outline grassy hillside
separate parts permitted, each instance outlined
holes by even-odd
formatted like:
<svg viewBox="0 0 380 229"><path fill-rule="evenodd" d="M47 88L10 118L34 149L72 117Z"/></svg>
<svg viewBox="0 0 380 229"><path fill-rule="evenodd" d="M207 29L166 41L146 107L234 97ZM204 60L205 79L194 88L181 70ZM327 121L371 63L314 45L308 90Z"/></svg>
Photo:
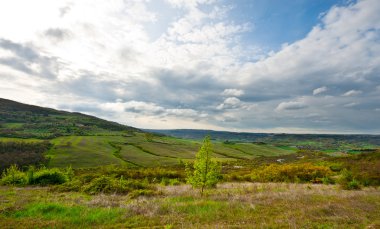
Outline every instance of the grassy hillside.
<svg viewBox="0 0 380 229"><path fill-rule="evenodd" d="M0 137L32 138L49 139L61 136L82 135L111 135L116 133L114 132L131 132L138 131L140 130L116 123L104 120L91 116L79 113L74 113L24 104L13 101L0 98Z"/></svg>
<svg viewBox="0 0 380 229"><path fill-rule="evenodd" d="M66 167L71 165L74 168L83 168L114 164L115 165L123 165L133 167L153 167L159 165L167 166L179 164L180 160L185 161L193 160L201 144L197 141L179 139L171 137L159 136L155 136L153 140L148 141L143 133L135 133L134 135L104 136L66 136L55 138L50 141L54 146L46 153L50 159L49 167ZM214 142L214 157L221 161L227 161L243 159L252 159L261 156L274 156L285 155L295 153L292 151L268 145L259 145L247 143L242 143L234 144L233 146L219 142Z"/></svg>

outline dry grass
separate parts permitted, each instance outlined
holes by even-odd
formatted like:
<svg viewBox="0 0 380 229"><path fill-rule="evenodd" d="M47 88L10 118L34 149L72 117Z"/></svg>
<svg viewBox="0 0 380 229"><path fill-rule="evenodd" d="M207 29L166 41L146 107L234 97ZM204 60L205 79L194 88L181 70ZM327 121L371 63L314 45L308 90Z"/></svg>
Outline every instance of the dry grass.
<svg viewBox="0 0 380 229"><path fill-rule="evenodd" d="M46 189L35 188L31 189L0 188L0 229L10 225L16 226L27 225L24 218L12 218L9 213L23 209L28 203L44 201L48 202L63 203L70 206L84 206L88 208L121 209L122 217L114 223L110 224L91 225L91 227L108 228L147 227L155 227L174 226L171 228L380 228L380 190L376 188L367 188L357 191L340 190L336 185L299 184L279 183L226 183L218 185L217 189L207 190L205 196L201 197L198 190L194 190L189 185L171 186L157 186L161 195L150 197L139 197L133 200L126 195L105 195L89 196L77 193L54 193ZM54 226L59 228L65 225L61 220L44 220L40 216L30 220L30 227L35 228Z"/></svg>

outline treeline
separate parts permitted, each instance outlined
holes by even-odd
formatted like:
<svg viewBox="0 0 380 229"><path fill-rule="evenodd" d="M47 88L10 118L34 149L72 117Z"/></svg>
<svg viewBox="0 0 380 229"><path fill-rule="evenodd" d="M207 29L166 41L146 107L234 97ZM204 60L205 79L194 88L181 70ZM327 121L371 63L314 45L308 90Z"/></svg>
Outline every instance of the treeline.
<svg viewBox="0 0 380 229"><path fill-rule="evenodd" d="M47 141L37 142L10 141L8 142L0 142L0 172L12 165L16 165L21 168L30 165L35 165L44 164L48 161L43 154L53 145Z"/></svg>

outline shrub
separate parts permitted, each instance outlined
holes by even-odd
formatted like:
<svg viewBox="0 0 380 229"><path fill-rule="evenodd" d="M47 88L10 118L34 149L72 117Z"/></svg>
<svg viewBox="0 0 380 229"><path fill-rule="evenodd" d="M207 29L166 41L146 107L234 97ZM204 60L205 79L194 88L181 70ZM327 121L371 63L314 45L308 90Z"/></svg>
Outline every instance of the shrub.
<svg viewBox="0 0 380 229"><path fill-rule="evenodd" d="M250 174L251 181L266 182L316 182L322 178L331 176L332 172L328 167L324 166L317 166L310 163L305 163L303 164L285 164L283 165L273 164L266 166L262 166L252 171L251 176Z"/></svg>
<svg viewBox="0 0 380 229"><path fill-rule="evenodd" d="M120 179L116 178L107 176L102 176L94 179L89 183L83 186L83 187L82 191L89 194L108 193L106 194L115 193L120 193L118 194L128 193L134 190L145 189L149 189L150 187L146 182L135 180L124 180L123 177L119 178Z"/></svg>
<svg viewBox="0 0 380 229"><path fill-rule="evenodd" d="M361 189L360 184L357 180L353 179L352 181L348 182L347 187L345 187L349 190L357 190Z"/></svg>
<svg viewBox="0 0 380 229"><path fill-rule="evenodd" d="M18 169L17 165L12 165L3 172L1 180L1 184L6 185L26 185L28 181L27 175Z"/></svg>
<svg viewBox="0 0 380 229"><path fill-rule="evenodd" d="M338 179L338 183L342 189L349 190L360 189L360 185L359 183L354 177L352 172L346 169L343 169L340 174L339 178Z"/></svg>
<svg viewBox="0 0 380 229"><path fill-rule="evenodd" d="M335 184L335 181L329 177L323 177L321 180L323 184Z"/></svg>
<svg viewBox="0 0 380 229"><path fill-rule="evenodd" d="M180 185L180 183L179 179L170 179L169 182L169 184L173 186L178 185Z"/></svg>
<svg viewBox="0 0 380 229"><path fill-rule="evenodd" d="M34 182L34 177L35 167L33 166L29 166L27 173L27 183L29 184L33 184Z"/></svg>
<svg viewBox="0 0 380 229"><path fill-rule="evenodd" d="M62 192L71 192L69 191L77 192L81 191L83 184L80 180L76 179L74 179L70 181L62 184L58 186L56 186L52 189L54 190Z"/></svg>
<svg viewBox="0 0 380 229"><path fill-rule="evenodd" d="M71 166L70 166L65 169L65 173L69 181L71 181L73 179L74 175L75 175L73 170Z"/></svg>
<svg viewBox="0 0 380 229"><path fill-rule="evenodd" d="M179 179L175 178L176 179L171 179L164 177L163 179L162 177L160 184L165 186L170 185L174 186L175 185L179 185L180 183Z"/></svg>
<svg viewBox="0 0 380 229"><path fill-rule="evenodd" d="M58 169L41 169L34 174L33 183L34 184L45 185L49 185L60 184L64 183L69 180L68 179L67 175L63 172Z"/></svg>
<svg viewBox="0 0 380 229"><path fill-rule="evenodd" d="M170 185L169 184L169 178L163 177L161 180L160 184L164 186Z"/></svg>

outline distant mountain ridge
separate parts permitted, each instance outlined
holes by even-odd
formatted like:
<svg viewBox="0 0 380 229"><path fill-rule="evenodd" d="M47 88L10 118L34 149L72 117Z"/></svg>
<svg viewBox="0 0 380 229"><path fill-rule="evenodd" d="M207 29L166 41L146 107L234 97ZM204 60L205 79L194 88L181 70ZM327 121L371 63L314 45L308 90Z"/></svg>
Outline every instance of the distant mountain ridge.
<svg viewBox="0 0 380 229"><path fill-rule="evenodd" d="M7 99L0 98L0 136L4 137L39 138L44 138L48 139L60 136L75 135L96 135L109 134L115 131L135 132L140 130L136 128L105 120L92 116L76 112L71 112L56 110L54 109L25 104Z"/></svg>
<svg viewBox="0 0 380 229"><path fill-rule="evenodd" d="M351 134L347 135L339 134L296 134L274 133L254 133L240 132L218 131L209 130L189 129L168 129L164 130L150 129L143 129L146 131L154 133L167 135L180 138L193 139L203 139L206 135L210 135L213 139L223 141L250 142L259 142L274 143L285 142L310 141L320 140L324 142L332 141L345 141L355 143L362 142L366 142L375 145L380 146L380 135L367 135Z"/></svg>

